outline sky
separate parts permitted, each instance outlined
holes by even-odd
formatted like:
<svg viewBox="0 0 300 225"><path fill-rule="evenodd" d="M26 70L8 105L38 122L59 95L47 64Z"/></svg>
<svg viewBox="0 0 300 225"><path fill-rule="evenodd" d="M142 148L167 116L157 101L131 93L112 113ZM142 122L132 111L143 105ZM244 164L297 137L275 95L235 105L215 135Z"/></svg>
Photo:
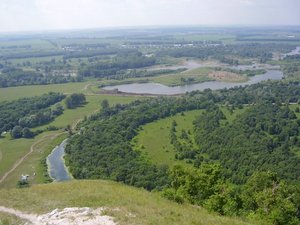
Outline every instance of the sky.
<svg viewBox="0 0 300 225"><path fill-rule="evenodd" d="M0 32L30 31L47 30L75 29L139 26L176 25L300 25L300 0L0 0Z"/></svg>

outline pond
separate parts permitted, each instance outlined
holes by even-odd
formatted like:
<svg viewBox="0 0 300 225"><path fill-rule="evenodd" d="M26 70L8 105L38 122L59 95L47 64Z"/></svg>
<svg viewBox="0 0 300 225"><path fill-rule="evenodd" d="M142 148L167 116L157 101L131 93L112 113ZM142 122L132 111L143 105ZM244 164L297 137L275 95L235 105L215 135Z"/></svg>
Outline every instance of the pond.
<svg viewBox="0 0 300 225"><path fill-rule="evenodd" d="M165 95L169 95L180 94L197 90L202 90L210 88L210 89L214 90L226 88L230 88L238 86L243 86L258 83L262 81L269 80L279 80L283 78L283 73L278 70L270 70L265 73L266 74L258 75L249 78L249 81L242 83L235 83L215 81L210 81L201 83L185 85L183 86L179 86L171 87L156 83L137 83L120 85L110 86L103 87L104 90L117 90L121 92L127 93L144 94Z"/></svg>
<svg viewBox="0 0 300 225"><path fill-rule="evenodd" d="M51 154L47 157L48 171L49 174L51 178L55 181L66 181L72 179L72 178L69 173L67 167L65 166L65 162L63 158L65 154L65 148L67 143L67 139L66 139L59 145L54 148Z"/></svg>

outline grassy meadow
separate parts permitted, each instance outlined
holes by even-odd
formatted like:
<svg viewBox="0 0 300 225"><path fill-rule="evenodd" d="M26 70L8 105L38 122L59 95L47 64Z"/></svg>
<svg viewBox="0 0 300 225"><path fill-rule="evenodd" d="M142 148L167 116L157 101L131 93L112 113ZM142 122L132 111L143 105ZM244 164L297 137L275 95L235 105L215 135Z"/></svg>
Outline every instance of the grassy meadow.
<svg viewBox="0 0 300 225"><path fill-rule="evenodd" d="M20 225L25 223L26 221L23 220L13 215L12 215L5 213L1 213L0 211L0 225Z"/></svg>
<svg viewBox="0 0 300 225"><path fill-rule="evenodd" d="M88 82L70 83L61 84L39 85L20 86L18 87L0 88L0 102L3 101L9 101L24 97L31 97L44 94L44 93L53 92L58 92L67 94L77 92L84 92L85 90L86 85L90 84L92 82L90 81L86 81Z"/></svg>
<svg viewBox="0 0 300 225"><path fill-rule="evenodd" d="M172 166L176 164L187 165L184 161L175 159L175 151L173 146L170 142L170 131L172 122L176 121L177 124L176 129L176 135L180 136L181 132L183 129L189 133L193 141L193 121L195 120L196 116L200 115L203 110L193 110L187 112L163 119L144 125L139 132L139 134L133 139L132 143L135 149L140 151L146 155L153 163L161 164L165 164L169 166ZM236 109L231 113L227 107L220 107L226 118L222 123L231 123L237 116L245 111L247 107L240 109Z"/></svg>
<svg viewBox="0 0 300 225"><path fill-rule="evenodd" d="M221 217L215 214L210 214L204 209L200 207L187 204L179 204L162 198L159 193L153 193L140 189L109 181L103 181L99 180L95 181L87 180L82 181L74 181L39 185L35 185L29 188L21 189L0 189L0 199L1 205L31 213L36 213L41 214L50 212L56 208L75 207L106 207L105 214L114 217L115 222L121 225L130 224L135 224L152 225L156 224L189 225L193 224L202 225L245 225L258 224L249 222L236 218Z"/></svg>
<svg viewBox="0 0 300 225"><path fill-rule="evenodd" d="M176 128L178 135L182 129L193 131L193 125L192 123L196 116L200 114L202 110L194 110L192 111L186 112L183 114L178 114L174 116L163 119L144 125L137 136L133 140L133 144L135 148L141 151L153 162L159 164L165 164L171 166L178 164L185 164L184 162L179 160L175 160L175 151L173 146L170 142L170 133L171 125L174 119L177 124Z"/></svg>

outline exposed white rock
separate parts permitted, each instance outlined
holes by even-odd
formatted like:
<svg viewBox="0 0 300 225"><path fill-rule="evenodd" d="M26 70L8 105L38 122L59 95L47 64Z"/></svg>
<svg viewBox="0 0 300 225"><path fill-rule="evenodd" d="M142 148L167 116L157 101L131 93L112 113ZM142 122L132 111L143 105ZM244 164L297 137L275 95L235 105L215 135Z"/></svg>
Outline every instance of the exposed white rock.
<svg viewBox="0 0 300 225"><path fill-rule="evenodd" d="M0 206L0 211L7 213L12 214L20 218L29 221L25 224L42 225L116 225L112 217L108 216L102 214L105 208L100 208L94 209L86 207L82 208L72 208L56 209L49 213L41 215L27 214L17 210Z"/></svg>

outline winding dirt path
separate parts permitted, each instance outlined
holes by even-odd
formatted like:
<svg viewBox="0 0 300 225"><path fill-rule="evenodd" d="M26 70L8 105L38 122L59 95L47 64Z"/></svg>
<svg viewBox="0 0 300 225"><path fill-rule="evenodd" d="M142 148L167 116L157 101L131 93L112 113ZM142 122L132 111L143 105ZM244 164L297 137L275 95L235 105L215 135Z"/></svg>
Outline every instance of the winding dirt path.
<svg viewBox="0 0 300 225"><path fill-rule="evenodd" d="M27 153L21 158L17 161L15 163L12 168L3 175L0 180L0 184L12 173L13 173L16 168L34 151L35 147L35 146L39 144L47 139L51 139L52 140L61 135L64 133L68 132L66 131L64 131L59 133L53 134L52 134L44 136L40 139L36 141L31 145L30 149L31 150ZM78 123L82 121L84 119L79 119L75 121L74 121L72 125L71 124L71 129L74 130L78 124ZM0 156L2 156L2 154L0 151Z"/></svg>
<svg viewBox="0 0 300 225"><path fill-rule="evenodd" d="M17 161L15 163L12 168L3 175L0 180L0 185L17 167L34 151L35 147L35 146L44 141L47 139L53 139L64 133L66 131L55 134L52 134L44 136L40 139L36 141L31 145L30 149L31 150L27 153L21 158Z"/></svg>

